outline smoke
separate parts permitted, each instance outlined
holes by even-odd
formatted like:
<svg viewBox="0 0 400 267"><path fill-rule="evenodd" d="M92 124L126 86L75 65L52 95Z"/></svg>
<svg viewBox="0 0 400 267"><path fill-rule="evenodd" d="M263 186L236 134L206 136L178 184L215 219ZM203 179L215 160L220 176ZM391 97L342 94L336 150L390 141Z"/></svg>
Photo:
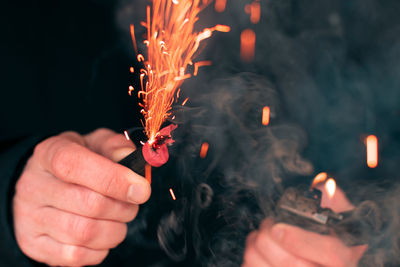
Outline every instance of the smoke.
<svg viewBox="0 0 400 267"><path fill-rule="evenodd" d="M381 208L382 226L371 238L368 251L362 260L361 266L387 266L399 264L400 228L399 184L397 166L400 161L400 89L400 19L396 13L400 4L396 1L321 1L261 0L261 22L253 26L243 11L246 1L228 1L227 10L221 14L214 13L211 7L205 10L198 24L208 26L218 23L229 24L233 30L229 33L217 35L210 40L201 57L213 60L214 65L200 70L199 76L184 82L181 98L190 97L187 108L180 108L179 122L183 122L175 132L176 143L171 148L172 159L166 166L155 171L152 198L129 228L132 242L140 246L147 242L149 248L162 250L174 262L180 262L184 267L194 262L199 266L239 266L242 260L245 238L266 217L274 215L275 203L286 187L310 182L314 174L324 170L334 177L356 206L364 200L373 200ZM128 24L134 22L136 26L144 17L144 6L142 2L121 1L116 21L128 36ZM251 64L241 62L239 55L239 33L246 28L254 28L257 38L255 59ZM373 170L366 168L363 139L369 133L379 137L380 159L378 168ZM271 107L271 124L266 127L261 125L261 111L264 106ZM201 160L199 153L202 142L208 142L210 147L207 157ZM174 202L167 192L172 187L178 199ZM168 266L168 262L160 262L158 266Z"/></svg>

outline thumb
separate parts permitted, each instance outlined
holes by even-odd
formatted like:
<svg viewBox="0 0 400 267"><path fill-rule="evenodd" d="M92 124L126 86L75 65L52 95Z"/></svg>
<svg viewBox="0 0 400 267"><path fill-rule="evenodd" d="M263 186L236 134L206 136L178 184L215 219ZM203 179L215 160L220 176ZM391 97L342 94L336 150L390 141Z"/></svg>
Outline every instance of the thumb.
<svg viewBox="0 0 400 267"><path fill-rule="evenodd" d="M102 155L107 158L115 162L117 162L121 160L136 150L136 148L132 141L126 139L124 135L116 133L110 129L100 128L89 134L84 137L88 148L97 153Z"/></svg>

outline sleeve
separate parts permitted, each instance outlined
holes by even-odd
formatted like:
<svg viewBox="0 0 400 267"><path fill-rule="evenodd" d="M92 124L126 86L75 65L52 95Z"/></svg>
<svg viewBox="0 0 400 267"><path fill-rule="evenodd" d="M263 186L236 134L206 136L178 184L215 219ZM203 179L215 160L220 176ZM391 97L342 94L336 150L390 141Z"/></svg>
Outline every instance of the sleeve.
<svg viewBox="0 0 400 267"><path fill-rule="evenodd" d="M38 137L30 137L28 138L24 138L12 140L0 141L0 222L2 231L2 236L0 239L0 266L16 266L23 267L38 266L38 264L26 257L19 248L14 235L12 209L12 201L15 191L15 185L24 167L27 160L32 153L34 146L44 138Z"/></svg>

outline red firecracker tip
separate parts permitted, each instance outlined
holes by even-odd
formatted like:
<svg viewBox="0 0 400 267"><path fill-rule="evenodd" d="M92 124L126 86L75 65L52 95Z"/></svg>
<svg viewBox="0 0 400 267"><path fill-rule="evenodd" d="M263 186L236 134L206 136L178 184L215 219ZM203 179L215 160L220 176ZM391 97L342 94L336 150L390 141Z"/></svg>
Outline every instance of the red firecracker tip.
<svg viewBox="0 0 400 267"><path fill-rule="evenodd" d="M168 161L169 157L168 149L167 145L174 143L174 140L172 139L171 132L177 128L177 125L172 124L160 130L155 139L152 143L148 142L145 143L142 149L143 156L147 163L154 167L159 167L163 165Z"/></svg>

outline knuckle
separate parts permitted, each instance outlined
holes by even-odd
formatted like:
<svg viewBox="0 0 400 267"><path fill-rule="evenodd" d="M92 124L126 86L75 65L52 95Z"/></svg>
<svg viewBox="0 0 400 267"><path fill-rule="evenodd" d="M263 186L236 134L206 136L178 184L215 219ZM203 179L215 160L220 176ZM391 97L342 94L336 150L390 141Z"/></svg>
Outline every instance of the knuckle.
<svg viewBox="0 0 400 267"><path fill-rule="evenodd" d="M263 248L268 245L267 235L266 235L262 233L261 233L257 235L257 238L256 236L254 243L255 241L255 246L259 248Z"/></svg>
<svg viewBox="0 0 400 267"><path fill-rule="evenodd" d="M78 155L75 153L79 145L75 143L71 142L64 145L60 145L55 148L51 160L50 164L53 171L56 177L69 177L73 171L77 167L76 164L80 161L75 160Z"/></svg>
<svg viewBox="0 0 400 267"><path fill-rule="evenodd" d="M81 266L84 264L82 264L85 260L86 256L85 249L81 247L72 245L64 245L63 250L63 257L66 265L71 266Z"/></svg>
<svg viewBox="0 0 400 267"><path fill-rule="evenodd" d="M110 171L110 175L105 176L102 181L102 192L106 193L104 194L107 195L113 195L114 191L114 188L118 181L117 175L115 171Z"/></svg>
<svg viewBox="0 0 400 267"><path fill-rule="evenodd" d="M76 240L80 245L84 245L90 243L93 239L95 236L94 230L95 226L93 221L89 219L81 217L76 217L73 221L70 229L72 229L74 236Z"/></svg>
<svg viewBox="0 0 400 267"><path fill-rule="evenodd" d="M105 198L101 195L95 192L87 190L82 193L83 195L83 202L85 206L85 209L89 217L98 217L104 212L105 204Z"/></svg>

